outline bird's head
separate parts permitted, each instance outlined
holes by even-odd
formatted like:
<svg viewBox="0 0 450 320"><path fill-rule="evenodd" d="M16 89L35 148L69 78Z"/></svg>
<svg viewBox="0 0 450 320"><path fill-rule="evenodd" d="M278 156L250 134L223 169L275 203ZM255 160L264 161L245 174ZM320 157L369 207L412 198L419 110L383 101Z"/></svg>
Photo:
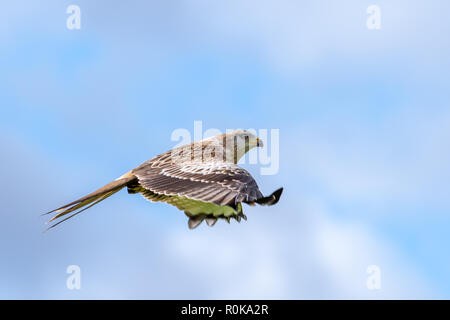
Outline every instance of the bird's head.
<svg viewBox="0 0 450 320"><path fill-rule="evenodd" d="M171 158L173 162L193 161L212 162L232 162L236 163L250 150L256 147L263 147L263 142L253 133L247 130L238 129L223 134L219 134L193 143L181 146L171 150Z"/></svg>
<svg viewBox="0 0 450 320"><path fill-rule="evenodd" d="M255 135L251 132L247 130L239 129L230 132L226 134L229 137L234 139L238 144L242 144L242 146L249 149L249 150L255 147L263 147L263 144L261 140Z"/></svg>
<svg viewBox="0 0 450 320"><path fill-rule="evenodd" d="M225 134L227 142L227 146L226 148L228 152L233 154L234 162L237 163L242 156L251 149L255 147L263 147L263 143L256 135L251 132L247 130L237 129L239 130L234 130Z"/></svg>

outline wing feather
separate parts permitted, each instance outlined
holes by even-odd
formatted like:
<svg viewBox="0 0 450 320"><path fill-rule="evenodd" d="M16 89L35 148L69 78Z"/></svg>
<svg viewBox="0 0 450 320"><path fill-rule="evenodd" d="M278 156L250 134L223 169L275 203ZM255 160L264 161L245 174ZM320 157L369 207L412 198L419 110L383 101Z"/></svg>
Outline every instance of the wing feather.
<svg viewBox="0 0 450 320"><path fill-rule="evenodd" d="M238 201L254 202L258 199L263 197L253 177L244 169L233 163L215 162L197 162L175 163L168 161L162 163L160 158L158 158L158 166L153 165L151 161L146 164L135 169L133 173L138 179L140 185L144 188L156 194L163 194L169 196L179 196L216 204L221 206L224 205L235 206Z"/></svg>

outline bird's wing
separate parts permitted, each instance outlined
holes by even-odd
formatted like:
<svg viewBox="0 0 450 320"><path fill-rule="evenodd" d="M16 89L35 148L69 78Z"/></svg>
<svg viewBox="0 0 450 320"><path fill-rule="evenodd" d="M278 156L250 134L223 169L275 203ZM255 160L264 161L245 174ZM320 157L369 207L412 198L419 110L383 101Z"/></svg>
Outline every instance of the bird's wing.
<svg viewBox="0 0 450 320"><path fill-rule="evenodd" d="M253 177L244 169L232 163L218 162L201 162L169 163L163 166L154 166L151 162L146 165L138 167L131 172L138 178L139 185L148 190L154 193L170 196L177 196L200 201L212 203L221 206L226 205L235 208L238 202L245 202L252 203L263 197Z"/></svg>
<svg viewBox="0 0 450 320"><path fill-rule="evenodd" d="M156 194L144 188L137 183L128 187L129 193L140 193L148 200L154 202L164 202L174 206L185 212L189 219L188 224L189 228L192 229L200 225L204 219L209 226L213 226L218 219L225 219L228 223L232 218L239 222L243 219L248 219L242 211L242 206L239 202L236 209L226 205L222 206L213 203L190 199L182 196L170 196L162 194Z"/></svg>

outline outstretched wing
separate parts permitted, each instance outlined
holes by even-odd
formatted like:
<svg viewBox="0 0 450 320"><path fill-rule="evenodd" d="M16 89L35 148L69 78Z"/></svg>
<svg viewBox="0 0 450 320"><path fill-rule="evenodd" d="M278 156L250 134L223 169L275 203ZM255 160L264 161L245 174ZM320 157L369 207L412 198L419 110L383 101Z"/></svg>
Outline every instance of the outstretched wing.
<svg viewBox="0 0 450 320"><path fill-rule="evenodd" d="M221 206L229 206L233 208L240 202L253 203L264 197L258 187L256 182L250 174L244 169L232 163L218 162L205 162L167 163L166 165L160 166L155 166L150 162L133 170L133 174L138 178L139 185L148 190L154 193L169 196L175 196L212 203Z"/></svg>
<svg viewBox="0 0 450 320"><path fill-rule="evenodd" d="M242 206L239 202L236 209L229 206L220 206L213 203L200 201L201 200L195 200L180 196L169 196L162 194L156 194L144 188L137 183L135 184L131 184L128 188L129 193L140 193L147 199L153 202L164 202L174 206L185 212L189 219L188 225L191 230L201 224L204 219L209 226L213 226L218 219L225 219L228 223L232 219L234 219L240 223L242 217L245 221L247 218L242 211Z"/></svg>

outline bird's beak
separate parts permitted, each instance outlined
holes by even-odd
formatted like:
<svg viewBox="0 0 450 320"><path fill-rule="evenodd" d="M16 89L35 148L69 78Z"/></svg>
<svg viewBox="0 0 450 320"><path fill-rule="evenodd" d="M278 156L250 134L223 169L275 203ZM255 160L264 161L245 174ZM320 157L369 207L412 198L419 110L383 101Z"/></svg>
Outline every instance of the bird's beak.
<svg viewBox="0 0 450 320"><path fill-rule="evenodd" d="M257 144L256 143L257 147L263 147L263 144L262 140L261 140L258 138L256 138Z"/></svg>

